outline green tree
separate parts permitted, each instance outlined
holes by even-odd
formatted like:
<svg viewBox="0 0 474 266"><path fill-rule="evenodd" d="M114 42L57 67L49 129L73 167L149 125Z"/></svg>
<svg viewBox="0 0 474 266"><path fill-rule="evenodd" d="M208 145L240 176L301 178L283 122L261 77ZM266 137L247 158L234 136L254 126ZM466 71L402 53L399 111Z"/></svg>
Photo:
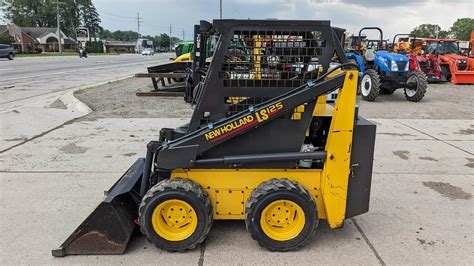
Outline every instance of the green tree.
<svg viewBox="0 0 474 266"><path fill-rule="evenodd" d="M35 27L33 26L44 27L52 27L56 22L55 11L56 9L52 1L26 0L0 0L0 7L4 13L7 20L20 26L28 26Z"/></svg>
<svg viewBox="0 0 474 266"><path fill-rule="evenodd" d="M5 44L11 44L15 42L14 38L7 34L0 34L0 43Z"/></svg>
<svg viewBox="0 0 474 266"><path fill-rule="evenodd" d="M79 16L81 17L82 21L82 26L86 27L89 29L90 37L89 41L90 41L93 36L95 42L98 35L103 29L100 25L101 21L98 13L94 5L91 0L80 0L79 11Z"/></svg>
<svg viewBox="0 0 474 266"><path fill-rule="evenodd" d="M159 39L159 43L160 47L170 47L170 38L166 33L162 33L161 35L160 33Z"/></svg>
<svg viewBox="0 0 474 266"><path fill-rule="evenodd" d="M172 45L176 45L179 41L180 43L180 39L176 37L172 37L170 38L171 44Z"/></svg>
<svg viewBox="0 0 474 266"><path fill-rule="evenodd" d="M10 22L22 27L57 27L56 17L57 13L56 0L0 0L0 8L4 13L6 19ZM59 8L61 28L65 34L71 37L75 37L75 27L86 25L93 34L100 32L100 18L91 0L60 0Z"/></svg>
<svg viewBox="0 0 474 266"><path fill-rule="evenodd" d="M112 32L110 30L104 29L100 31L99 34L100 39L107 40L115 40L112 37Z"/></svg>
<svg viewBox="0 0 474 266"><path fill-rule="evenodd" d="M137 40L139 35L138 32L132 31L122 31L118 30L111 33L111 39L119 41L133 41Z"/></svg>
<svg viewBox="0 0 474 266"><path fill-rule="evenodd" d="M415 35L416 37L427 38L437 38L435 37L441 38L445 38L449 36L449 32L442 30L440 26L435 24L421 24L413 29L410 33L411 35Z"/></svg>
<svg viewBox="0 0 474 266"><path fill-rule="evenodd" d="M460 18L455 21L450 29L451 32L453 33L454 37L460 40L468 41L470 37L470 33L474 30L474 19L470 18Z"/></svg>

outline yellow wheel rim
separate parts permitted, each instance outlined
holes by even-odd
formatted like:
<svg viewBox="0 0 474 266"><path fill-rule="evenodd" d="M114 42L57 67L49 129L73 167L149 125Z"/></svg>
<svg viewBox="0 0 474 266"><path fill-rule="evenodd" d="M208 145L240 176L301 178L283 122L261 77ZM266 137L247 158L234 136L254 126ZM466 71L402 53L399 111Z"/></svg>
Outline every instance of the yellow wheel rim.
<svg viewBox="0 0 474 266"><path fill-rule="evenodd" d="M270 203L262 212L260 223L261 227L265 234L270 238L277 241L285 241L290 240L298 236L304 228L305 222L305 215L303 209L297 204L289 200L280 200Z"/></svg>
<svg viewBox="0 0 474 266"><path fill-rule="evenodd" d="M191 236L195 232L197 225L197 216L195 211L191 205L184 201L175 199L168 200L161 203L155 208L152 214L152 225L156 233L161 237L169 241L181 241Z"/></svg>

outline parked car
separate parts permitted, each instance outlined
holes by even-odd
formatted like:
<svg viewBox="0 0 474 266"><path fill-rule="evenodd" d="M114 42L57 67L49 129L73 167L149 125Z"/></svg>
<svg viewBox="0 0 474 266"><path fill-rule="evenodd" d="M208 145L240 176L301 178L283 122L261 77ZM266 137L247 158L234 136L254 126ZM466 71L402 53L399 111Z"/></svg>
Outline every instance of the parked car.
<svg viewBox="0 0 474 266"><path fill-rule="evenodd" d="M142 51L142 55L154 55L154 52L152 48L146 48Z"/></svg>
<svg viewBox="0 0 474 266"><path fill-rule="evenodd" d="M4 44L0 44L0 58L8 58L9 60L13 60L15 56L14 51L12 46Z"/></svg>

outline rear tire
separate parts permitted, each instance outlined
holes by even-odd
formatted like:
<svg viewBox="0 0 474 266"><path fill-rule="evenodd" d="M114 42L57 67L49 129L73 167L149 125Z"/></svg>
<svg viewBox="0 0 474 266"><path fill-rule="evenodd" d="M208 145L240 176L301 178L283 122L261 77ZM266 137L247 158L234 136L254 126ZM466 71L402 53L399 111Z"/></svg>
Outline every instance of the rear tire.
<svg viewBox="0 0 474 266"><path fill-rule="evenodd" d="M8 55L8 59L10 60L13 60L15 56L13 53L11 53Z"/></svg>
<svg viewBox="0 0 474 266"><path fill-rule="evenodd" d="M425 94L427 89L428 84L426 75L421 71L419 70L414 70L409 73L407 81L407 85L409 85L414 82L417 84L413 85L413 89L405 88L404 91L405 96L408 101L417 102L421 101Z"/></svg>
<svg viewBox="0 0 474 266"><path fill-rule="evenodd" d="M359 85L361 93L363 99L367 101L374 101L380 93L380 78L378 74L375 70L371 69L367 69L364 73L361 79L361 81Z"/></svg>
<svg viewBox="0 0 474 266"><path fill-rule="evenodd" d="M183 251L194 248L199 244L203 242L209 233L213 222L212 206L207 193L201 186L188 179L173 178L164 180L155 185L145 194L139 207L139 222L141 225L141 231L150 242L154 243L156 247L170 251Z"/></svg>
<svg viewBox="0 0 474 266"><path fill-rule="evenodd" d="M318 215L316 205L313 198L306 189L296 182L285 178L281 179L271 179L261 184L253 190L246 204L245 215L245 221L247 229L251 235L261 246L273 251L288 251L297 249L303 246L309 242L313 236L318 224Z"/></svg>

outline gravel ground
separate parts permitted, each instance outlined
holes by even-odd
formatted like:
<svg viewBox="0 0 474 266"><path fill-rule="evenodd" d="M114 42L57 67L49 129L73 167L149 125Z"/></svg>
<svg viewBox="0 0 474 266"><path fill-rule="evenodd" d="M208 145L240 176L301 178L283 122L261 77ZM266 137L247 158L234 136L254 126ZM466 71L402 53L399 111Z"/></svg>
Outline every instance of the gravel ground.
<svg viewBox="0 0 474 266"><path fill-rule="evenodd" d="M75 92L75 96L81 101L89 106L94 112L87 117L90 118L187 118L191 116L193 111L190 105L185 103L183 97L140 97L136 96L136 91L151 91L153 87L150 79L135 78L128 79L99 86Z"/></svg>
<svg viewBox="0 0 474 266"><path fill-rule="evenodd" d="M131 78L126 80L76 92L75 96L95 111L88 117L95 118L113 117L118 118L187 118L191 116L193 111L190 105L185 103L182 97L139 97L134 94L138 91L150 91L152 87L150 79ZM474 85L453 85L446 83L444 84L430 84L427 93L421 102L415 103L405 100L403 90L398 90L392 95L380 95L375 102L369 102L358 100L360 107L360 114L369 118L428 119L474 119Z"/></svg>

